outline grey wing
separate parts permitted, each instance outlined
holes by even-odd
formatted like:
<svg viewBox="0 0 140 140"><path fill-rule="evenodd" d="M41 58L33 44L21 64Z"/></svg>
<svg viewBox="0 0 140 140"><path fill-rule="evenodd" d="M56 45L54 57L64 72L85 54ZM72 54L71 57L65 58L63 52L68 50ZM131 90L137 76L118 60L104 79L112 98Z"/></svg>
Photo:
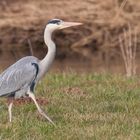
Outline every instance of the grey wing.
<svg viewBox="0 0 140 140"><path fill-rule="evenodd" d="M14 67L10 67L0 75L0 96L3 96L17 91L27 86L28 88L29 86L33 81L36 77L36 73L37 71L35 66L30 62L26 62L26 64L20 65L15 65Z"/></svg>

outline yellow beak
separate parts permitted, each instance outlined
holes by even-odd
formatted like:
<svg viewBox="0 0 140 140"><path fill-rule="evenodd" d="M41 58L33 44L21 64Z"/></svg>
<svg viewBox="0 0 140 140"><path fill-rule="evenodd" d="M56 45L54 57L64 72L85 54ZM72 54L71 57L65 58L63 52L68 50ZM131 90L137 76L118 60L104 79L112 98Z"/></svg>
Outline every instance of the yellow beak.
<svg viewBox="0 0 140 140"><path fill-rule="evenodd" d="M74 26L82 25L82 23L74 22L62 22L60 28L58 29L62 29Z"/></svg>

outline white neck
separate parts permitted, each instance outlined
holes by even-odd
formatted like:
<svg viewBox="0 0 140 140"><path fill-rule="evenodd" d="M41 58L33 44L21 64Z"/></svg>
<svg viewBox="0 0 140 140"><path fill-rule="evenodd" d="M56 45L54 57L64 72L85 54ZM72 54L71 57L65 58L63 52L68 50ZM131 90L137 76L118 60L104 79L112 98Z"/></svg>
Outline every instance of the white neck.
<svg viewBox="0 0 140 140"><path fill-rule="evenodd" d="M43 77L48 70L53 61L55 57L56 49L55 43L53 42L51 38L52 34L52 31L46 27L45 30L44 34L44 38L45 44L46 44L48 48L48 52L44 58L39 62L39 72L38 77L39 79Z"/></svg>

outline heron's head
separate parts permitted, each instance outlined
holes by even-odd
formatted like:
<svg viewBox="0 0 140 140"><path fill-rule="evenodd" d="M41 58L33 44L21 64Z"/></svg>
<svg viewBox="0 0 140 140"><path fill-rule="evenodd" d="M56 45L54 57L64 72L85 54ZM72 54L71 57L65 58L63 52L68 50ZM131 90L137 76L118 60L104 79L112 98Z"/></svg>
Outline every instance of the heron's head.
<svg viewBox="0 0 140 140"><path fill-rule="evenodd" d="M53 19L49 21L46 27L52 31L53 31L66 28L73 26L77 26L82 24L83 23L73 22L66 22L62 20L58 19Z"/></svg>

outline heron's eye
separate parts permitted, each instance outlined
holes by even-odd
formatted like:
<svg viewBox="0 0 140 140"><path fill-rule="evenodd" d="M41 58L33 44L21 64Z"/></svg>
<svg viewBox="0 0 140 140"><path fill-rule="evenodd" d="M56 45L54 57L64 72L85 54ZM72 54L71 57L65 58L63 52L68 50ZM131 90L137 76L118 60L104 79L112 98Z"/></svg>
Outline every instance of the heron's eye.
<svg viewBox="0 0 140 140"><path fill-rule="evenodd" d="M60 21L55 24L60 25L63 21L61 19Z"/></svg>

